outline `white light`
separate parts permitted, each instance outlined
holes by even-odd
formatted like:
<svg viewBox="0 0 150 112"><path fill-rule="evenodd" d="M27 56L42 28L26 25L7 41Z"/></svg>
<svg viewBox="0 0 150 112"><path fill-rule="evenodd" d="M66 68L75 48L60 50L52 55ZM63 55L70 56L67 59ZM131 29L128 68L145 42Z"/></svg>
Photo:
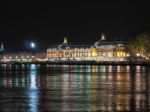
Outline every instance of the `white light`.
<svg viewBox="0 0 150 112"><path fill-rule="evenodd" d="M30 78L31 82L30 87L32 89L36 89L36 74L31 74Z"/></svg>
<svg viewBox="0 0 150 112"><path fill-rule="evenodd" d="M138 53L135 55L140 56L140 54Z"/></svg>
<svg viewBox="0 0 150 112"><path fill-rule="evenodd" d="M127 54L127 57L131 56L129 55L131 54Z"/></svg>
<svg viewBox="0 0 150 112"><path fill-rule="evenodd" d="M32 48L35 48L35 43L32 42L31 45Z"/></svg>

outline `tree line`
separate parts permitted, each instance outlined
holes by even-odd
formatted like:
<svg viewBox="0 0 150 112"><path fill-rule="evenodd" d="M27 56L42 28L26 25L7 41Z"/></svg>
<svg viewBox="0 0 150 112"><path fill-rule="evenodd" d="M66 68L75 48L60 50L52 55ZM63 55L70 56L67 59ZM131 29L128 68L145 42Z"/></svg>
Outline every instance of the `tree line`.
<svg viewBox="0 0 150 112"><path fill-rule="evenodd" d="M129 39L129 44L128 42L127 50L130 54L132 57L137 57L137 56L141 57L139 56L143 57L142 56L147 58L150 57L150 32L148 31L143 31L145 32L136 33L133 37L132 35L131 39Z"/></svg>

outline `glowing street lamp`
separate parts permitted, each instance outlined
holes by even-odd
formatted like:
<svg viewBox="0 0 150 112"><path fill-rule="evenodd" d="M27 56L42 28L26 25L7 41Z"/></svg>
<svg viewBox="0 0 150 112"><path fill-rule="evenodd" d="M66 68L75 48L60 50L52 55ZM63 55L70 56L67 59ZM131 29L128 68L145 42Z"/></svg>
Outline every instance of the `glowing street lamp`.
<svg viewBox="0 0 150 112"><path fill-rule="evenodd" d="M141 55L138 53L135 55L138 57Z"/></svg>
<svg viewBox="0 0 150 112"><path fill-rule="evenodd" d="M36 45L33 41L32 43L31 41L30 46L32 50L32 57L31 61L35 61L35 49L36 51L35 47L36 49Z"/></svg>
<svg viewBox="0 0 150 112"><path fill-rule="evenodd" d="M129 55L131 54L127 54L127 57L131 56Z"/></svg>
<svg viewBox="0 0 150 112"><path fill-rule="evenodd" d="M33 42L31 42L30 46L32 47L30 48L35 48L35 43Z"/></svg>

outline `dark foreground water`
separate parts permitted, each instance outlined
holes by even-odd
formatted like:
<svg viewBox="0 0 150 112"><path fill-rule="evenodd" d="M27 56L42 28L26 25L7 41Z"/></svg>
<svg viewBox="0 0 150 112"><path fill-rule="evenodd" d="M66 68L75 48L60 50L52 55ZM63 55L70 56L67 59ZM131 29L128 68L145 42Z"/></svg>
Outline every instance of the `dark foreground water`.
<svg viewBox="0 0 150 112"><path fill-rule="evenodd" d="M0 111L17 112L28 112L51 111L60 111L67 112L80 111L82 112L87 111L91 112L98 111L133 111L150 111L150 68L147 66L93 66L85 65L87 66L71 65L33 65L35 64L27 65L4 65L0 65Z"/></svg>

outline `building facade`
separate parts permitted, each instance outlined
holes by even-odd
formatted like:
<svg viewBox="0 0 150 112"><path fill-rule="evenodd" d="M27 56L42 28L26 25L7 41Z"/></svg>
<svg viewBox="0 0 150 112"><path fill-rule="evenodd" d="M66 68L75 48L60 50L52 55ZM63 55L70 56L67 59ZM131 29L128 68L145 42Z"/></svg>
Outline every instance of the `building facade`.
<svg viewBox="0 0 150 112"><path fill-rule="evenodd" d="M0 54L0 62L30 62L43 61L47 61L46 54L46 52L40 52L36 53L28 52L4 52Z"/></svg>
<svg viewBox="0 0 150 112"><path fill-rule="evenodd" d="M126 42L122 41L107 41L104 34L102 34L101 39L93 44L94 45L72 45L68 44L67 39L65 36L64 41L62 44L54 46L51 46L51 47L47 49L47 57L49 61L69 61L67 60L74 61L125 61L127 56L126 49L125 50L126 44Z"/></svg>

